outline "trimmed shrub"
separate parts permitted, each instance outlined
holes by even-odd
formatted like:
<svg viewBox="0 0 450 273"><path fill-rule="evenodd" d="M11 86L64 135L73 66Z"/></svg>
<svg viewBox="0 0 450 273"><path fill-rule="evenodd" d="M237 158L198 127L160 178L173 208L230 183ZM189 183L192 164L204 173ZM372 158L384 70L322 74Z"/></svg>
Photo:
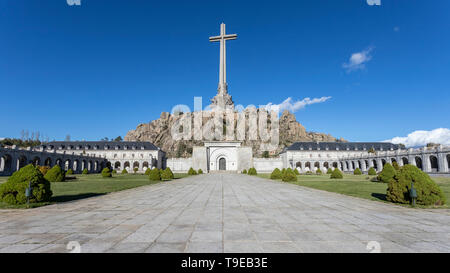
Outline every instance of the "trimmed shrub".
<svg viewBox="0 0 450 273"><path fill-rule="evenodd" d="M283 168L281 171L281 173L283 176L286 171L286 168Z"/></svg>
<svg viewBox="0 0 450 273"><path fill-rule="evenodd" d="M188 172L188 175L197 175L197 172L191 167Z"/></svg>
<svg viewBox="0 0 450 273"><path fill-rule="evenodd" d="M123 174L128 174L128 171L125 169L124 169L120 172Z"/></svg>
<svg viewBox="0 0 450 273"><path fill-rule="evenodd" d="M270 179L276 180L278 179L282 179L282 175L281 171L277 168L275 168L271 174L270 177Z"/></svg>
<svg viewBox="0 0 450 273"><path fill-rule="evenodd" d="M247 174L247 170L245 168L242 172L243 174Z"/></svg>
<svg viewBox="0 0 450 273"><path fill-rule="evenodd" d="M389 163L386 163L383 168L383 169L378 176L378 180L381 182L385 183L389 183L390 180L393 179L396 173L396 171L393 166Z"/></svg>
<svg viewBox="0 0 450 273"><path fill-rule="evenodd" d="M174 179L174 175L170 168L168 166L165 170L161 171L161 179L164 180L169 180Z"/></svg>
<svg viewBox="0 0 450 273"><path fill-rule="evenodd" d="M4 202L12 205L21 204L25 204L27 200L25 195L25 191L31 181L32 193L30 197L30 203L45 202L49 201L52 195L50 183L43 175L40 170L31 164L28 165L13 173L11 177L8 178L7 182L0 185L0 199Z"/></svg>
<svg viewBox="0 0 450 273"><path fill-rule="evenodd" d="M38 168L43 175L45 176L48 171L50 170L50 166L38 166Z"/></svg>
<svg viewBox="0 0 450 273"><path fill-rule="evenodd" d="M138 167L134 167L133 170L134 173L136 174L138 170Z"/></svg>
<svg viewBox="0 0 450 273"><path fill-rule="evenodd" d="M343 175L341 171L337 168L335 168L335 171L334 169L330 176L330 179L343 179Z"/></svg>
<svg viewBox="0 0 450 273"><path fill-rule="evenodd" d="M161 173L159 169L157 168L153 168L150 172L149 176L149 180L153 181L157 181L161 180Z"/></svg>
<svg viewBox="0 0 450 273"><path fill-rule="evenodd" d="M320 175L324 173L320 170L322 169L317 169L316 172L317 175Z"/></svg>
<svg viewBox="0 0 450 273"><path fill-rule="evenodd" d="M358 168L357 167L354 171L354 175L362 175L362 171Z"/></svg>
<svg viewBox="0 0 450 273"><path fill-rule="evenodd" d="M296 176L293 170L289 168L290 169L286 169L286 170L282 177L282 181L287 182L293 182L297 181L297 174Z"/></svg>
<svg viewBox="0 0 450 273"><path fill-rule="evenodd" d="M114 169L112 172L112 174L117 174L117 170Z"/></svg>
<svg viewBox="0 0 450 273"><path fill-rule="evenodd" d="M51 182L63 182L65 179L65 173L61 168L60 166L56 165L50 169L46 174L44 177L47 180Z"/></svg>
<svg viewBox="0 0 450 273"><path fill-rule="evenodd" d="M145 175L149 175L151 170L150 168L147 168L145 172Z"/></svg>
<svg viewBox="0 0 450 273"><path fill-rule="evenodd" d="M88 170L85 168L84 170L83 168L82 174L88 174Z"/></svg>
<svg viewBox="0 0 450 273"><path fill-rule="evenodd" d="M101 172L102 177L107 178L108 178L112 177L111 170L109 168L105 167Z"/></svg>
<svg viewBox="0 0 450 273"><path fill-rule="evenodd" d="M372 167L368 170L368 175L377 175L377 174L376 170Z"/></svg>
<svg viewBox="0 0 450 273"><path fill-rule="evenodd" d="M409 195L409 191L411 187L411 182L414 182L414 187L417 192L417 198L416 203L422 205L443 205L447 202L445 196L437 184L425 173L415 166L411 165L405 165L395 174L394 178L389 181L387 192L387 200L396 203L402 203L407 204L411 202Z"/></svg>
<svg viewBox="0 0 450 273"><path fill-rule="evenodd" d="M400 170L400 166L399 165L395 160L392 164L393 168L397 171Z"/></svg>
<svg viewBox="0 0 450 273"><path fill-rule="evenodd" d="M307 170L306 175L313 175L313 172L312 171L308 171Z"/></svg>
<svg viewBox="0 0 450 273"><path fill-rule="evenodd" d="M199 169L197 173L199 174L203 174L203 173L202 169Z"/></svg>
<svg viewBox="0 0 450 273"><path fill-rule="evenodd" d="M248 175L257 175L257 172L255 168L250 168L248 171Z"/></svg>
<svg viewBox="0 0 450 273"><path fill-rule="evenodd" d="M296 175L300 175L300 173L296 167L294 170L294 172Z"/></svg>
<svg viewBox="0 0 450 273"><path fill-rule="evenodd" d="M328 168L326 173L329 174L331 174L333 170L330 168Z"/></svg>
<svg viewBox="0 0 450 273"><path fill-rule="evenodd" d="M73 174L73 170L70 168L69 168L66 173L66 175L72 175Z"/></svg>

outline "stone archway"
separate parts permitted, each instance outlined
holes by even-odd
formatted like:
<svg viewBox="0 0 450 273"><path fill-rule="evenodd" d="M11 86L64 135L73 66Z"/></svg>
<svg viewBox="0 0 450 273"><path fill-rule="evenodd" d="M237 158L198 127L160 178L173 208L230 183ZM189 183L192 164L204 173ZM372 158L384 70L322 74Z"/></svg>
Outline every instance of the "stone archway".
<svg viewBox="0 0 450 273"><path fill-rule="evenodd" d="M409 164L409 162L408 158L404 157L403 156L402 161L403 165L405 165Z"/></svg>
<svg viewBox="0 0 450 273"><path fill-rule="evenodd" d="M422 158L420 157L416 157L415 160L416 161L416 165L419 169L423 170L423 165Z"/></svg>
<svg viewBox="0 0 450 273"><path fill-rule="evenodd" d="M439 172L439 166L437 157L432 155L431 157L430 155L430 160L431 172Z"/></svg>
<svg viewBox="0 0 450 273"><path fill-rule="evenodd" d="M4 173L8 173L12 172L12 159L11 155L7 154L4 154L0 159L1 160L0 165L0 172Z"/></svg>
<svg viewBox="0 0 450 273"><path fill-rule="evenodd" d="M222 158L219 158L218 162L219 170L224 171L226 170L226 161L225 157L220 157Z"/></svg>
<svg viewBox="0 0 450 273"><path fill-rule="evenodd" d="M449 154L446 156L447 160L448 167L450 170L450 154Z"/></svg>

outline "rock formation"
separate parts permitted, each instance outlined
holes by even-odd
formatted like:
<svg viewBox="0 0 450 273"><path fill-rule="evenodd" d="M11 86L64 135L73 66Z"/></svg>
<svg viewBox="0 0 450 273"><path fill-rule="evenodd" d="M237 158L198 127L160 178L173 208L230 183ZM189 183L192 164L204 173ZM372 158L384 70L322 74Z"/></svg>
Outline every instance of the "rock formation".
<svg viewBox="0 0 450 273"><path fill-rule="evenodd" d="M128 132L124 138L125 141L150 141L166 152L168 157L187 157L191 156L193 146L202 146L204 141L186 140L173 140L171 133L171 127L184 115L172 115L166 112L162 112L159 119L143 124L138 125L136 129ZM277 150L270 153L273 155L279 154L285 147L289 146L293 143L298 141L325 142L345 142L345 140L336 138L328 134L309 132L299 123L296 120L295 115L285 110L279 119L279 145ZM261 140L247 140L247 137L243 145L252 147L254 156L261 156L264 151L260 148ZM203 124L212 117L203 116ZM248 123L246 126L246 136L248 136Z"/></svg>

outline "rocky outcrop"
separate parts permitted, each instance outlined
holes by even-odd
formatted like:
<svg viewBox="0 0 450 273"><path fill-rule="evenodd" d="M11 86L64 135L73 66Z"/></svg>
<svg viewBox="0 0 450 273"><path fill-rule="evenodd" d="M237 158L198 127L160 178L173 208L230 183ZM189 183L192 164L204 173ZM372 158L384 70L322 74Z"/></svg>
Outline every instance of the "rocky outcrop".
<svg viewBox="0 0 450 273"><path fill-rule="evenodd" d="M204 143L201 141L173 140L171 133L171 127L184 115L172 115L163 111L159 119L143 124L138 125L136 129L128 132L124 138L125 141L150 141L166 152L168 157L187 157L191 156L193 146L200 146ZM279 148L271 154L278 154L286 147L298 141L341 142L345 142L345 140L336 138L328 134L309 132L299 123L296 120L295 115L286 110L284 111L279 120ZM246 140L243 143L243 145L252 147L255 156L260 156L264 151L261 150L261 140ZM203 121L204 123L212 117L204 116ZM246 135L248 135L248 123L246 126Z"/></svg>

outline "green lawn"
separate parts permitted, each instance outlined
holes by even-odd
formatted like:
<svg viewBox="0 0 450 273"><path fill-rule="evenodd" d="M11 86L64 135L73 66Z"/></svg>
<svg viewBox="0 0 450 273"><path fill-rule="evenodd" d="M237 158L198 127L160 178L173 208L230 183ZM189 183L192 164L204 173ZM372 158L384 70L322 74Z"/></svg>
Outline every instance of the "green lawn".
<svg viewBox="0 0 450 273"><path fill-rule="evenodd" d="M55 203L71 201L84 198L102 195L109 193L158 183L162 181L150 181L146 175L138 174L116 174L111 178L104 178L99 174L90 174L88 175L73 175L68 177L67 181L63 182L55 182L51 183L51 188L53 192L53 196L49 203L42 203L30 204L30 207L36 207ZM0 208L26 208L28 205L21 205L15 206L0 202ZM187 174L174 174L176 180L187 176ZM0 183L6 182L9 177L0 177Z"/></svg>
<svg viewBox="0 0 450 273"><path fill-rule="evenodd" d="M371 182L368 175L362 175L358 176L356 175L344 174L344 179L340 180L330 179L330 175L324 175L298 175L298 182L288 182L290 183L298 185L326 191L333 192L366 199L386 202L386 196L387 184L375 182ZM431 177L440 187L446 196L449 203L450 201L450 177ZM269 179L270 174L258 174L258 176ZM440 208L450 208L449 204L447 204Z"/></svg>

